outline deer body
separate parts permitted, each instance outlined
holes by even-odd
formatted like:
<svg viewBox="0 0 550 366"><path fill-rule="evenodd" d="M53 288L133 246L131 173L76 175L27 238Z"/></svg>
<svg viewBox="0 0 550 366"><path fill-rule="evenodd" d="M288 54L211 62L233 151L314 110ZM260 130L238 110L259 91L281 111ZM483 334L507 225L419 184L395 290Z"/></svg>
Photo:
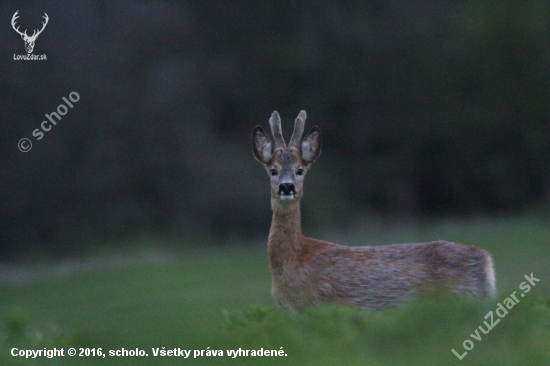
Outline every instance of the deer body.
<svg viewBox="0 0 550 366"><path fill-rule="evenodd" d="M371 309L381 309L388 306L401 304L422 292L437 289L444 289L460 296L489 297L495 294L495 278L491 256L484 250L476 247L442 241L381 246L348 247L303 236L301 232L300 201L303 190L303 178L310 165L320 154L321 143L319 130L315 126L302 141L301 138L306 114L303 110L296 120L294 133L290 143L286 146L282 137L279 116L275 111L270 120L275 142L275 147L260 127L256 127L253 136L253 150L257 160L263 163L271 178L271 203L273 214L268 241L268 251L272 280L272 294L278 303L292 311L299 311L323 303L334 303Z"/></svg>

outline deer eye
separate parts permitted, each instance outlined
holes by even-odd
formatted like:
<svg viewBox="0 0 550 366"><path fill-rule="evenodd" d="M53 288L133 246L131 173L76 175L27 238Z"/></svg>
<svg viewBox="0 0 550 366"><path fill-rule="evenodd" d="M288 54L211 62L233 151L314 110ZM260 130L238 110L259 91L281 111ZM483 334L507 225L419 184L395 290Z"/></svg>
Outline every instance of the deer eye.
<svg viewBox="0 0 550 366"><path fill-rule="evenodd" d="M272 168L270 171L271 176L277 176L278 173L276 169Z"/></svg>
<svg viewBox="0 0 550 366"><path fill-rule="evenodd" d="M296 175L301 176L303 175L303 170L304 169L300 168L296 170Z"/></svg>

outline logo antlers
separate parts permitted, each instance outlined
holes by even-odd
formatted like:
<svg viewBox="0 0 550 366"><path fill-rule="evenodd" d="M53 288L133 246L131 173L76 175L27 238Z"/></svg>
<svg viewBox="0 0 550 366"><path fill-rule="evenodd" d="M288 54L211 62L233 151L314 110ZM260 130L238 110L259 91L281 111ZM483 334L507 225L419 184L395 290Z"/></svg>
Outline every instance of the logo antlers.
<svg viewBox="0 0 550 366"><path fill-rule="evenodd" d="M16 13L13 15L11 23L14 30L19 34L20 34L25 43L25 47L28 54L32 53L34 48L35 42L37 38L45 28L48 22L49 18L47 14L44 15L45 22L42 22L42 27L39 31L35 30L34 31L31 37L26 34L26 30L23 32L19 31L19 25L16 29L16 20L19 16L17 10Z"/></svg>

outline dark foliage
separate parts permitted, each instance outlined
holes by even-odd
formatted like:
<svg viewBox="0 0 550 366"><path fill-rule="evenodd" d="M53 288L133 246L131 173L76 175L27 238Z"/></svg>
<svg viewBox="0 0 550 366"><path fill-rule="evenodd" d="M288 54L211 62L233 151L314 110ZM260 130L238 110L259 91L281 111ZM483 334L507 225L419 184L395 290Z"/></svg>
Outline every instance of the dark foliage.
<svg viewBox="0 0 550 366"><path fill-rule="evenodd" d="M283 1L229 2L155 1L151 2L107 1L59 3L6 2L1 11L5 36L0 39L5 63L1 77L0 186L0 255L21 257L31 248L70 254L76 240L134 234L141 231L164 232L183 231L206 232L218 235L266 232L270 216L267 177L252 157L250 135L255 124L266 126L272 110L280 110L287 139L298 111L308 110L307 128L317 123L324 137L324 152L306 182L305 217L312 225L346 221L359 212L399 213L417 216L517 210L543 203L549 188L550 116L550 4L545 1L388 1L327 3ZM9 20L19 8L21 29L38 27L44 10L51 20L36 42L34 54L47 54L48 61L14 61L10 54L25 54L22 39L10 28ZM30 134L74 90L82 98L39 142ZM34 148L26 154L15 146L23 136L32 140Z"/></svg>

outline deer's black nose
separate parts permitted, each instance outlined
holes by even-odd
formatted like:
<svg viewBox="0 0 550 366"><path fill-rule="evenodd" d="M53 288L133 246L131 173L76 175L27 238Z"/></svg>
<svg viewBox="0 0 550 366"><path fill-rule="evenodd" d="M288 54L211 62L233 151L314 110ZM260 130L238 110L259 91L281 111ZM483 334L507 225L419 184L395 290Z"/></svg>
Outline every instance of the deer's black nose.
<svg viewBox="0 0 550 366"><path fill-rule="evenodd" d="M295 194L295 185L292 183L282 183L279 185L279 189L278 194L281 195L288 195Z"/></svg>

